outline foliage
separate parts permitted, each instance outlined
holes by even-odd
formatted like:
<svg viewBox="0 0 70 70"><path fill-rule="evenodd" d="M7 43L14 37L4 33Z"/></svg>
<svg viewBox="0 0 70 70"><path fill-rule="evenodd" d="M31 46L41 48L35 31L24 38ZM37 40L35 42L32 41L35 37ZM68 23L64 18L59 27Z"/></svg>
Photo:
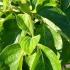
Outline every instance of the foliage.
<svg viewBox="0 0 70 70"><path fill-rule="evenodd" d="M0 3L0 70L62 70L63 66L70 63L70 0L1 0ZM67 70L67 68L64 69Z"/></svg>

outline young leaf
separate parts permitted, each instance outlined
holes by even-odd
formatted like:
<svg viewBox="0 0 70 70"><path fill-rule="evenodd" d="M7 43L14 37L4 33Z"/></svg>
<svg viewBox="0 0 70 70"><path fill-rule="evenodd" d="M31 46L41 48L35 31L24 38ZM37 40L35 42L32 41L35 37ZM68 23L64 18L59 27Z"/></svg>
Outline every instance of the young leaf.
<svg viewBox="0 0 70 70"><path fill-rule="evenodd" d="M40 39L40 35L39 35L32 37L32 38L30 42L30 48L29 49L31 54L35 48L35 47L38 43Z"/></svg>
<svg viewBox="0 0 70 70"><path fill-rule="evenodd" d="M10 69L11 70L17 70L19 65L19 62L22 56L23 56L23 52L20 46L18 45L20 44L14 44L7 46L0 54L0 69L4 68L5 65L9 67ZM5 68L6 68L6 67L5 66Z"/></svg>
<svg viewBox="0 0 70 70"><path fill-rule="evenodd" d="M5 12L7 8L8 10L10 5L11 0L3 0L3 8Z"/></svg>
<svg viewBox="0 0 70 70"><path fill-rule="evenodd" d="M3 28L3 24L5 19L1 18L0 19L0 32L1 32Z"/></svg>
<svg viewBox="0 0 70 70"><path fill-rule="evenodd" d="M23 57L21 57L19 63L18 70L24 70L22 69L23 63Z"/></svg>
<svg viewBox="0 0 70 70"><path fill-rule="evenodd" d="M17 18L17 23L18 27L22 30L27 30L28 31L27 27L26 26L22 17L21 16L23 15L18 15Z"/></svg>
<svg viewBox="0 0 70 70"><path fill-rule="evenodd" d="M23 50L25 55L28 54L29 54L29 49L30 37L26 36L22 38L19 42L20 45Z"/></svg>
<svg viewBox="0 0 70 70"><path fill-rule="evenodd" d="M26 12L25 14L19 14L17 17L18 26L23 30L29 30L32 35L33 35L33 22L30 16L30 14L29 16Z"/></svg>
<svg viewBox="0 0 70 70"><path fill-rule="evenodd" d="M28 36L26 36L20 37L19 43L23 50L25 54L31 54L36 47L36 46L38 43L40 39L40 35L39 35L32 37L32 38Z"/></svg>
<svg viewBox="0 0 70 70"><path fill-rule="evenodd" d="M61 64L58 58L54 52L52 50L45 46L41 44L38 44L39 48L43 51L47 58L49 59L52 66L53 70L61 70Z"/></svg>
<svg viewBox="0 0 70 70"><path fill-rule="evenodd" d="M3 14L2 10L1 12L0 10L0 19Z"/></svg>

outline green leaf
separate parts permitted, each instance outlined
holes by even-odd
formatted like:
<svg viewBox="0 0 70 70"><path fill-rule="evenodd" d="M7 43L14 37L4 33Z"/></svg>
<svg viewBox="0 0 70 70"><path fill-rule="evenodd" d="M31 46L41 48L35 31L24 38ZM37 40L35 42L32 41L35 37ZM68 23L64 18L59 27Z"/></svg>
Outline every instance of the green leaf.
<svg viewBox="0 0 70 70"><path fill-rule="evenodd" d="M0 19L0 33L3 29L3 24L5 19L1 18Z"/></svg>
<svg viewBox="0 0 70 70"><path fill-rule="evenodd" d="M53 70L61 70L61 65L60 61L56 55L52 50L45 46L40 44L38 44L38 46L44 53L48 59L49 59L52 66Z"/></svg>
<svg viewBox="0 0 70 70"><path fill-rule="evenodd" d="M39 10L39 14L43 16L44 17L49 18L53 23L54 21L54 26L55 24L61 29L58 29L58 32L64 37L68 39L66 40L70 40L67 38L70 38L70 31L69 33L70 27L69 16L68 11L69 13L69 9L66 10L66 12L62 10L59 8L48 8L50 7L46 8L48 7L43 7L43 8ZM50 25L52 27L49 23L48 25ZM63 21L58 21L61 20ZM56 28L55 26L54 28Z"/></svg>
<svg viewBox="0 0 70 70"><path fill-rule="evenodd" d="M23 57L21 57L19 63L18 70L22 70L23 62Z"/></svg>
<svg viewBox="0 0 70 70"><path fill-rule="evenodd" d="M64 6L63 10L64 9L66 9L70 7L70 0L61 0L61 6L63 7Z"/></svg>
<svg viewBox="0 0 70 70"><path fill-rule="evenodd" d="M9 9L11 1L9 0L3 0L3 10L5 11Z"/></svg>
<svg viewBox="0 0 70 70"><path fill-rule="evenodd" d="M33 36L33 22L30 16L30 14L29 16L26 12L25 14L19 14L17 17L17 22L19 27L23 30L28 30L26 31L30 30L29 31Z"/></svg>
<svg viewBox="0 0 70 70"><path fill-rule="evenodd" d="M36 47L36 46L38 43L40 39L40 35L39 35L32 37L32 38L28 36L25 36L21 37L20 35L20 38L19 43L23 50L25 54L31 54Z"/></svg>
<svg viewBox="0 0 70 70"><path fill-rule="evenodd" d="M66 41L70 43L70 37L68 37L65 33L61 32L60 33L63 37L64 39L65 37Z"/></svg>
<svg viewBox="0 0 70 70"><path fill-rule="evenodd" d="M20 46L18 45L20 44L14 44L7 46L0 54L0 69L5 70L1 68L4 68L5 65L9 67L10 69L11 70L17 70L18 68L19 62L22 56L23 56L23 52Z"/></svg>
<svg viewBox="0 0 70 70"><path fill-rule="evenodd" d="M17 24L20 29L24 30L28 30L25 23L24 22L23 18L20 16L24 16L23 13L22 15L18 15L17 18Z"/></svg>
<svg viewBox="0 0 70 70"><path fill-rule="evenodd" d="M63 43L64 47L63 45L61 56L62 60L62 65L69 64L70 62L70 42L68 42L64 37L63 39Z"/></svg>
<svg viewBox="0 0 70 70"><path fill-rule="evenodd" d="M40 39L40 35L39 35L32 37L32 38L30 42L30 49L29 47L30 53L32 53L38 43Z"/></svg>
<svg viewBox="0 0 70 70"><path fill-rule="evenodd" d="M40 5L42 5L45 0L37 0L37 4Z"/></svg>
<svg viewBox="0 0 70 70"><path fill-rule="evenodd" d="M59 32L56 32L56 31L49 27L49 31L50 30L53 37L54 43L55 46L57 50L58 50L62 49L63 45L61 36Z"/></svg>
<svg viewBox="0 0 70 70"><path fill-rule="evenodd" d="M15 19L15 17L12 13L8 15L7 16L5 19L5 21L11 19Z"/></svg>
<svg viewBox="0 0 70 70"><path fill-rule="evenodd" d="M0 6L4 5L2 4L4 3L0 1Z"/></svg>
<svg viewBox="0 0 70 70"><path fill-rule="evenodd" d="M41 50L38 50L38 51L27 57L26 56L26 61L28 65L30 70L53 70L49 61L44 55Z"/></svg>
<svg viewBox="0 0 70 70"><path fill-rule="evenodd" d="M2 49L1 45L2 47L1 42L2 38L1 37L2 30L5 28L3 27L4 19L3 18L0 18L0 53Z"/></svg>
<svg viewBox="0 0 70 70"><path fill-rule="evenodd" d="M32 9L35 10L36 9L38 5L42 5L45 0L29 0L31 1Z"/></svg>
<svg viewBox="0 0 70 70"><path fill-rule="evenodd" d="M16 20L12 18L13 19L9 19L8 21L8 19L5 21L4 22L1 26L3 26L0 33L0 39L1 37L0 44L0 48L4 49L6 46L11 44L14 43L15 40L17 36L20 32L20 30L17 25ZM10 24L10 22L11 22L11 23Z"/></svg>
<svg viewBox="0 0 70 70"><path fill-rule="evenodd" d="M39 24L41 23L36 23L35 26L35 35L36 35L40 34L41 38L40 39L40 43L44 45L49 47L55 51L54 43L53 38L53 37L50 31L46 26L44 23Z"/></svg>
<svg viewBox="0 0 70 70"><path fill-rule="evenodd" d="M27 3L28 0L20 0L22 4L23 3Z"/></svg>
<svg viewBox="0 0 70 70"><path fill-rule="evenodd" d="M36 67L38 63L39 59L41 55L42 54L38 51L39 52L35 52L35 53L31 55L26 58L26 61L28 65L30 70L35 70Z"/></svg>
<svg viewBox="0 0 70 70"><path fill-rule="evenodd" d="M0 11L0 18L3 14L4 13Z"/></svg>
<svg viewBox="0 0 70 70"><path fill-rule="evenodd" d="M30 37L26 36L22 38L19 43L24 52L24 55L29 54L29 49Z"/></svg>
<svg viewBox="0 0 70 70"><path fill-rule="evenodd" d="M19 8L21 12L27 13L30 14L31 8L30 8L30 0L19 0L18 4L19 3ZM20 3L19 3L20 2Z"/></svg>
<svg viewBox="0 0 70 70"><path fill-rule="evenodd" d="M61 29L53 23L53 22L46 18L42 18L44 23L46 23L47 26L51 32L54 40L54 44L57 50L63 49L62 48L63 43L62 45L62 39L60 33L58 32L62 30Z"/></svg>
<svg viewBox="0 0 70 70"><path fill-rule="evenodd" d="M25 13L29 13L30 15L30 5L28 3L24 3L22 4L21 2L20 6L20 10Z"/></svg>
<svg viewBox="0 0 70 70"><path fill-rule="evenodd" d="M56 15L56 13L60 15L66 16L66 13L62 10L60 8L54 7L56 8L50 8L49 11L55 12Z"/></svg>
<svg viewBox="0 0 70 70"><path fill-rule="evenodd" d="M49 2L45 2L45 5L43 6L49 6L56 7L58 5L57 0L49 0Z"/></svg>
<svg viewBox="0 0 70 70"><path fill-rule="evenodd" d="M57 26L50 20L46 18L42 17L43 22L47 24L49 26L54 30L57 31L61 31L61 29Z"/></svg>
<svg viewBox="0 0 70 70"><path fill-rule="evenodd" d="M53 36L54 42L54 44L57 50L61 50L63 46L63 44L62 39L60 34L52 29L50 29L51 32Z"/></svg>

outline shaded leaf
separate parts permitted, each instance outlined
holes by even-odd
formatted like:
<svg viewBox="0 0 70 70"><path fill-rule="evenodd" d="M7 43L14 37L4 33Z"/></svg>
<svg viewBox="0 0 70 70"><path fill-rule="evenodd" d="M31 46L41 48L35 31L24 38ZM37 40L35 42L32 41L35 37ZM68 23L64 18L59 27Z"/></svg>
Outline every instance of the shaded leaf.
<svg viewBox="0 0 70 70"><path fill-rule="evenodd" d="M60 33L57 31L61 31L59 27L58 27L52 22L48 19L46 18L42 18L44 23L48 24L47 25L47 26L51 32L54 40L54 44L57 50L63 49L62 48L62 39Z"/></svg>
<svg viewBox="0 0 70 70"><path fill-rule="evenodd" d="M56 52L55 48L54 43L53 37L50 30L49 31L48 27L45 27L47 26L43 23L44 24L40 23L42 24L39 23L36 23L35 26L35 35L36 35L40 34L41 38L40 39L40 43L46 46L47 46L52 49Z"/></svg>
<svg viewBox="0 0 70 70"><path fill-rule="evenodd" d="M50 7L44 7L42 8L38 12L40 15L44 17L47 18L53 22L54 22L55 25L57 25L60 29L58 29L58 32L62 32L69 37L68 38L70 37L70 32L69 31L70 31L70 22L69 22L69 8L67 10L63 11L62 9L59 8L50 8ZM61 20L59 21L59 20ZM49 25L50 25L50 24ZM61 30L60 30L61 29Z"/></svg>
<svg viewBox="0 0 70 70"><path fill-rule="evenodd" d="M3 26L3 28L0 34L1 41L0 42L0 46L2 49L6 47L6 46L11 44L14 43L15 40L17 36L20 32L21 31L18 27L16 23L15 19L11 18L13 19L11 19L4 21ZM11 22L11 23L10 24L10 22Z"/></svg>
<svg viewBox="0 0 70 70"><path fill-rule="evenodd" d="M48 70L46 69L51 70L53 70L49 61L44 55L41 50L38 49L36 52L31 55L27 57L26 56L26 61L28 65L30 70Z"/></svg>

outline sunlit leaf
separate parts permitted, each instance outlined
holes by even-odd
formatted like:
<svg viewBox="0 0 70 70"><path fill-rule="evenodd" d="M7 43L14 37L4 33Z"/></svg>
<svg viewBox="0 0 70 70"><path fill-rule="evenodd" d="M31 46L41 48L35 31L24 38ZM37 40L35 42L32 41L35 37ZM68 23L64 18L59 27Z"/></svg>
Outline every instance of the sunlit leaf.
<svg viewBox="0 0 70 70"><path fill-rule="evenodd" d="M19 27L23 30L29 30L32 35L33 35L33 28L34 30L33 26L33 22L30 15L29 15L25 13L26 14L19 14L17 17L17 22Z"/></svg>
<svg viewBox="0 0 70 70"><path fill-rule="evenodd" d="M52 66L53 70L61 70L61 65L60 61L57 56L52 50L45 46L40 44L38 44L38 46L44 53L48 59L49 59ZM55 58L56 58L56 59L55 60Z"/></svg>
<svg viewBox="0 0 70 70"><path fill-rule="evenodd" d="M0 32L1 32L3 28L3 24L5 19L1 18L0 21Z"/></svg>
<svg viewBox="0 0 70 70"><path fill-rule="evenodd" d="M41 53L39 51L29 56L26 60L28 65L29 65L29 69L31 70L35 70L36 67L38 63L39 59L41 55Z"/></svg>
<svg viewBox="0 0 70 70"><path fill-rule="evenodd" d="M62 39L60 33L57 31L61 31L60 28L59 28L52 22L48 19L46 18L42 18L45 24L46 22L47 26L51 32L54 40L54 44L57 50L63 49L62 48Z"/></svg>
<svg viewBox="0 0 70 70"><path fill-rule="evenodd" d="M7 10L5 9L9 9L11 1L9 0L3 0L3 8L5 12Z"/></svg>
<svg viewBox="0 0 70 70"><path fill-rule="evenodd" d="M4 68L4 64L5 65L8 67L9 67L10 70L17 70L18 68L19 62L21 58L23 55L23 51L22 51L20 46L17 44L12 44L14 45L10 45L5 48L0 54L0 69ZM14 66L15 66L15 67L14 68ZM6 67L5 66L5 68L6 68Z"/></svg>
<svg viewBox="0 0 70 70"><path fill-rule="evenodd" d="M39 35L32 37L32 38L28 36L25 36L21 37L20 35L20 39L19 43L21 47L22 47L25 54L31 54L36 47L36 46L38 43L40 39L40 35Z"/></svg>

